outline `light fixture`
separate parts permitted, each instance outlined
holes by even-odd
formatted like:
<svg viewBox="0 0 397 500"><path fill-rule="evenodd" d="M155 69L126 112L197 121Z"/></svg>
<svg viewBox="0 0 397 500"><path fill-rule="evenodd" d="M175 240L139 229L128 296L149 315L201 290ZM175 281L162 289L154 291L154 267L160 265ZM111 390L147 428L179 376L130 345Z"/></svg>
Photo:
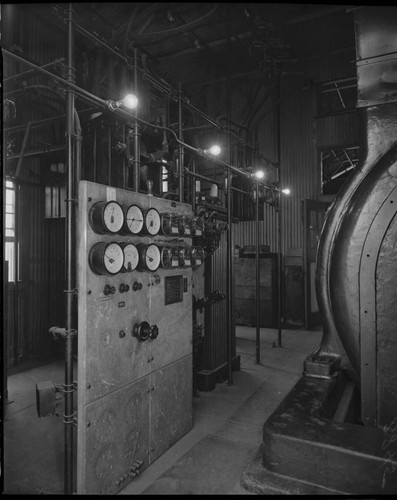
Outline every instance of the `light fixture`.
<svg viewBox="0 0 397 500"><path fill-rule="evenodd" d="M265 174L263 170L258 170L253 173L250 175L258 180L259 180L263 179L265 176Z"/></svg>
<svg viewBox="0 0 397 500"><path fill-rule="evenodd" d="M108 108L112 111L114 111L122 106L126 108L131 110L136 108L138 104L138 98L133 94L128 94L121 100L117 101L113 101L111 100L107 101Z"/></svg>
<svg viewBox="0 0 397 500"><path fill-rule="evenodd" d="M207 149L205 149L202 151L206 154L210 154L214 156L218 156L220 154L221 150L221 148L217 145L213 145L213 146Z"/></svg>
<svg viewBox="0 0 397 500"><path fill-rule="evenodd" d="M286 195L289 195L291 191L290 190L289 188L284 188L286 189L282 189L281 192Z"/></svg>

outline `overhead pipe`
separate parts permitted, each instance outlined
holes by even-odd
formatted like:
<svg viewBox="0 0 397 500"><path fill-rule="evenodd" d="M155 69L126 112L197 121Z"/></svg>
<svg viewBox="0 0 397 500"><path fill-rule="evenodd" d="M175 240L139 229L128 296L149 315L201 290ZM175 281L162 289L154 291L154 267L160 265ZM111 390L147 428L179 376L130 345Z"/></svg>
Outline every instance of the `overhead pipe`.
<svg viewBox="0 0 397 500"><path fill-rule="evenodd" d="M3 80L3 85L6 85L8 82L17 80L18 79L28 77L34 74L35 70L31 69L24 72L13 75L8 77ZM62 62L66 59L62 58L60 58L53 61L52 61L41 66L41 68L45 68L59 64L64 63Z"/></svg>
<svg viewBox="0 0 397 500"><path fill-rule="evenodd" d="M22 63L39 70L51 78L52 78L73 90L83 99L87 101L91 104L95 105L103 109L108 109L108 101L98 97L85 90L71 82L60 77L21 57L6 49L2 49L3 54L8 55ZM156 129L169 131L175 138L177 142L185 148L197 153L198 153L196 148L182 141L180 141L175 131L167 127L153 124L137 116L133 118L139 122ZM244 177L250 178L250 174L246 171L240 169L217 158L214 157L210 160L235 173ZM113 112L130 121L131 119L131 113L128 112L120 108L119 108ZM278 189L269 183L268 188L276 191ZM266 185L262 182L264 186Z"/></svg>
<svg viewBox="0 0 397 500"><path fill-rule="evenodd" d="M190 170L187 168L184 169L184 170L186 174L192 176L201 180L207 181L211 183L216 184L218 187L222 185L222 182L216 180L206 176L202 175Z"/></svg>

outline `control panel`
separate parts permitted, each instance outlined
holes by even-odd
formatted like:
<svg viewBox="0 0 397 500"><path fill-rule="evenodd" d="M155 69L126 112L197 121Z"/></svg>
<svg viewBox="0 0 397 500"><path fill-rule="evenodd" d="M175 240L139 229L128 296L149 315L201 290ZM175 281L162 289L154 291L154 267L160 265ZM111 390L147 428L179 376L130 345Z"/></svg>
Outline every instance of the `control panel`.
<svg viewBox="0 0 397 500"><path fill-rule="evenodd" d="M200 221L194 219L190 205L82 180L79 187L78 250L78 456L78 494L109 494L117 492L133 478L126 471L139 461L139 470L143 470L188 431L192 425L192 272L204 265L204 249L192 245L193 235L200 230Z"/></svg>

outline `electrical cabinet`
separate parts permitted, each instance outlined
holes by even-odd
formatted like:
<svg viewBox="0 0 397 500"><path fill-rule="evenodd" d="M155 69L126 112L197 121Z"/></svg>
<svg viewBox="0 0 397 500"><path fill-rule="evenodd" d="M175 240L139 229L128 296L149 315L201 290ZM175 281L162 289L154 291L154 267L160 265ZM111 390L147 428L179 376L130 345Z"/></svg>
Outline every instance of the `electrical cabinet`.
<svg viewBox="0 0 397 500"><path fill-rule="evenodd" d="M77 460L77 494L113 494L121 489L192 428L192 269L198 263L192 262L192 229L185 221L193 219L190 205L82 180L79 187L78 251L78 421ZM169 258L163 255L167 248ZM169 220L175 225L167 226Z"/></svg>
<svg viewBox="0 0 397 500"><path fill-rule="evenodd" d="M235 291L236 325L248 325L252 326L256 325L256 262L255 255L253 255L235 258ZM260 254L260 327L276 327L278 306L277 295L277 254L267 253L269 254Z"/></svg>

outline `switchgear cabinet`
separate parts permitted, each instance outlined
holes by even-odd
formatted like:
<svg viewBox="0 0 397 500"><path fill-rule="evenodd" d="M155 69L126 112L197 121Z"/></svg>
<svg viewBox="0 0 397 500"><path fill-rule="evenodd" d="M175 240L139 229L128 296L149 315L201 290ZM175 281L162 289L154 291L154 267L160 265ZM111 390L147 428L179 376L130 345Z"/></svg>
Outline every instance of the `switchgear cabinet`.
<svg viewBox="0 0 397 500"><path fill-rule="evenodd" d="M113 494L121 489L191 429L192 425L192 266L192 235L187 223L176 224L177 230L165 231L163 221L171 219L192 220L192 210L190 205L148 195L81 180L79 188L78 229L78 385L77 494ZM175 256L167 260L164 255Z"/></svg>

